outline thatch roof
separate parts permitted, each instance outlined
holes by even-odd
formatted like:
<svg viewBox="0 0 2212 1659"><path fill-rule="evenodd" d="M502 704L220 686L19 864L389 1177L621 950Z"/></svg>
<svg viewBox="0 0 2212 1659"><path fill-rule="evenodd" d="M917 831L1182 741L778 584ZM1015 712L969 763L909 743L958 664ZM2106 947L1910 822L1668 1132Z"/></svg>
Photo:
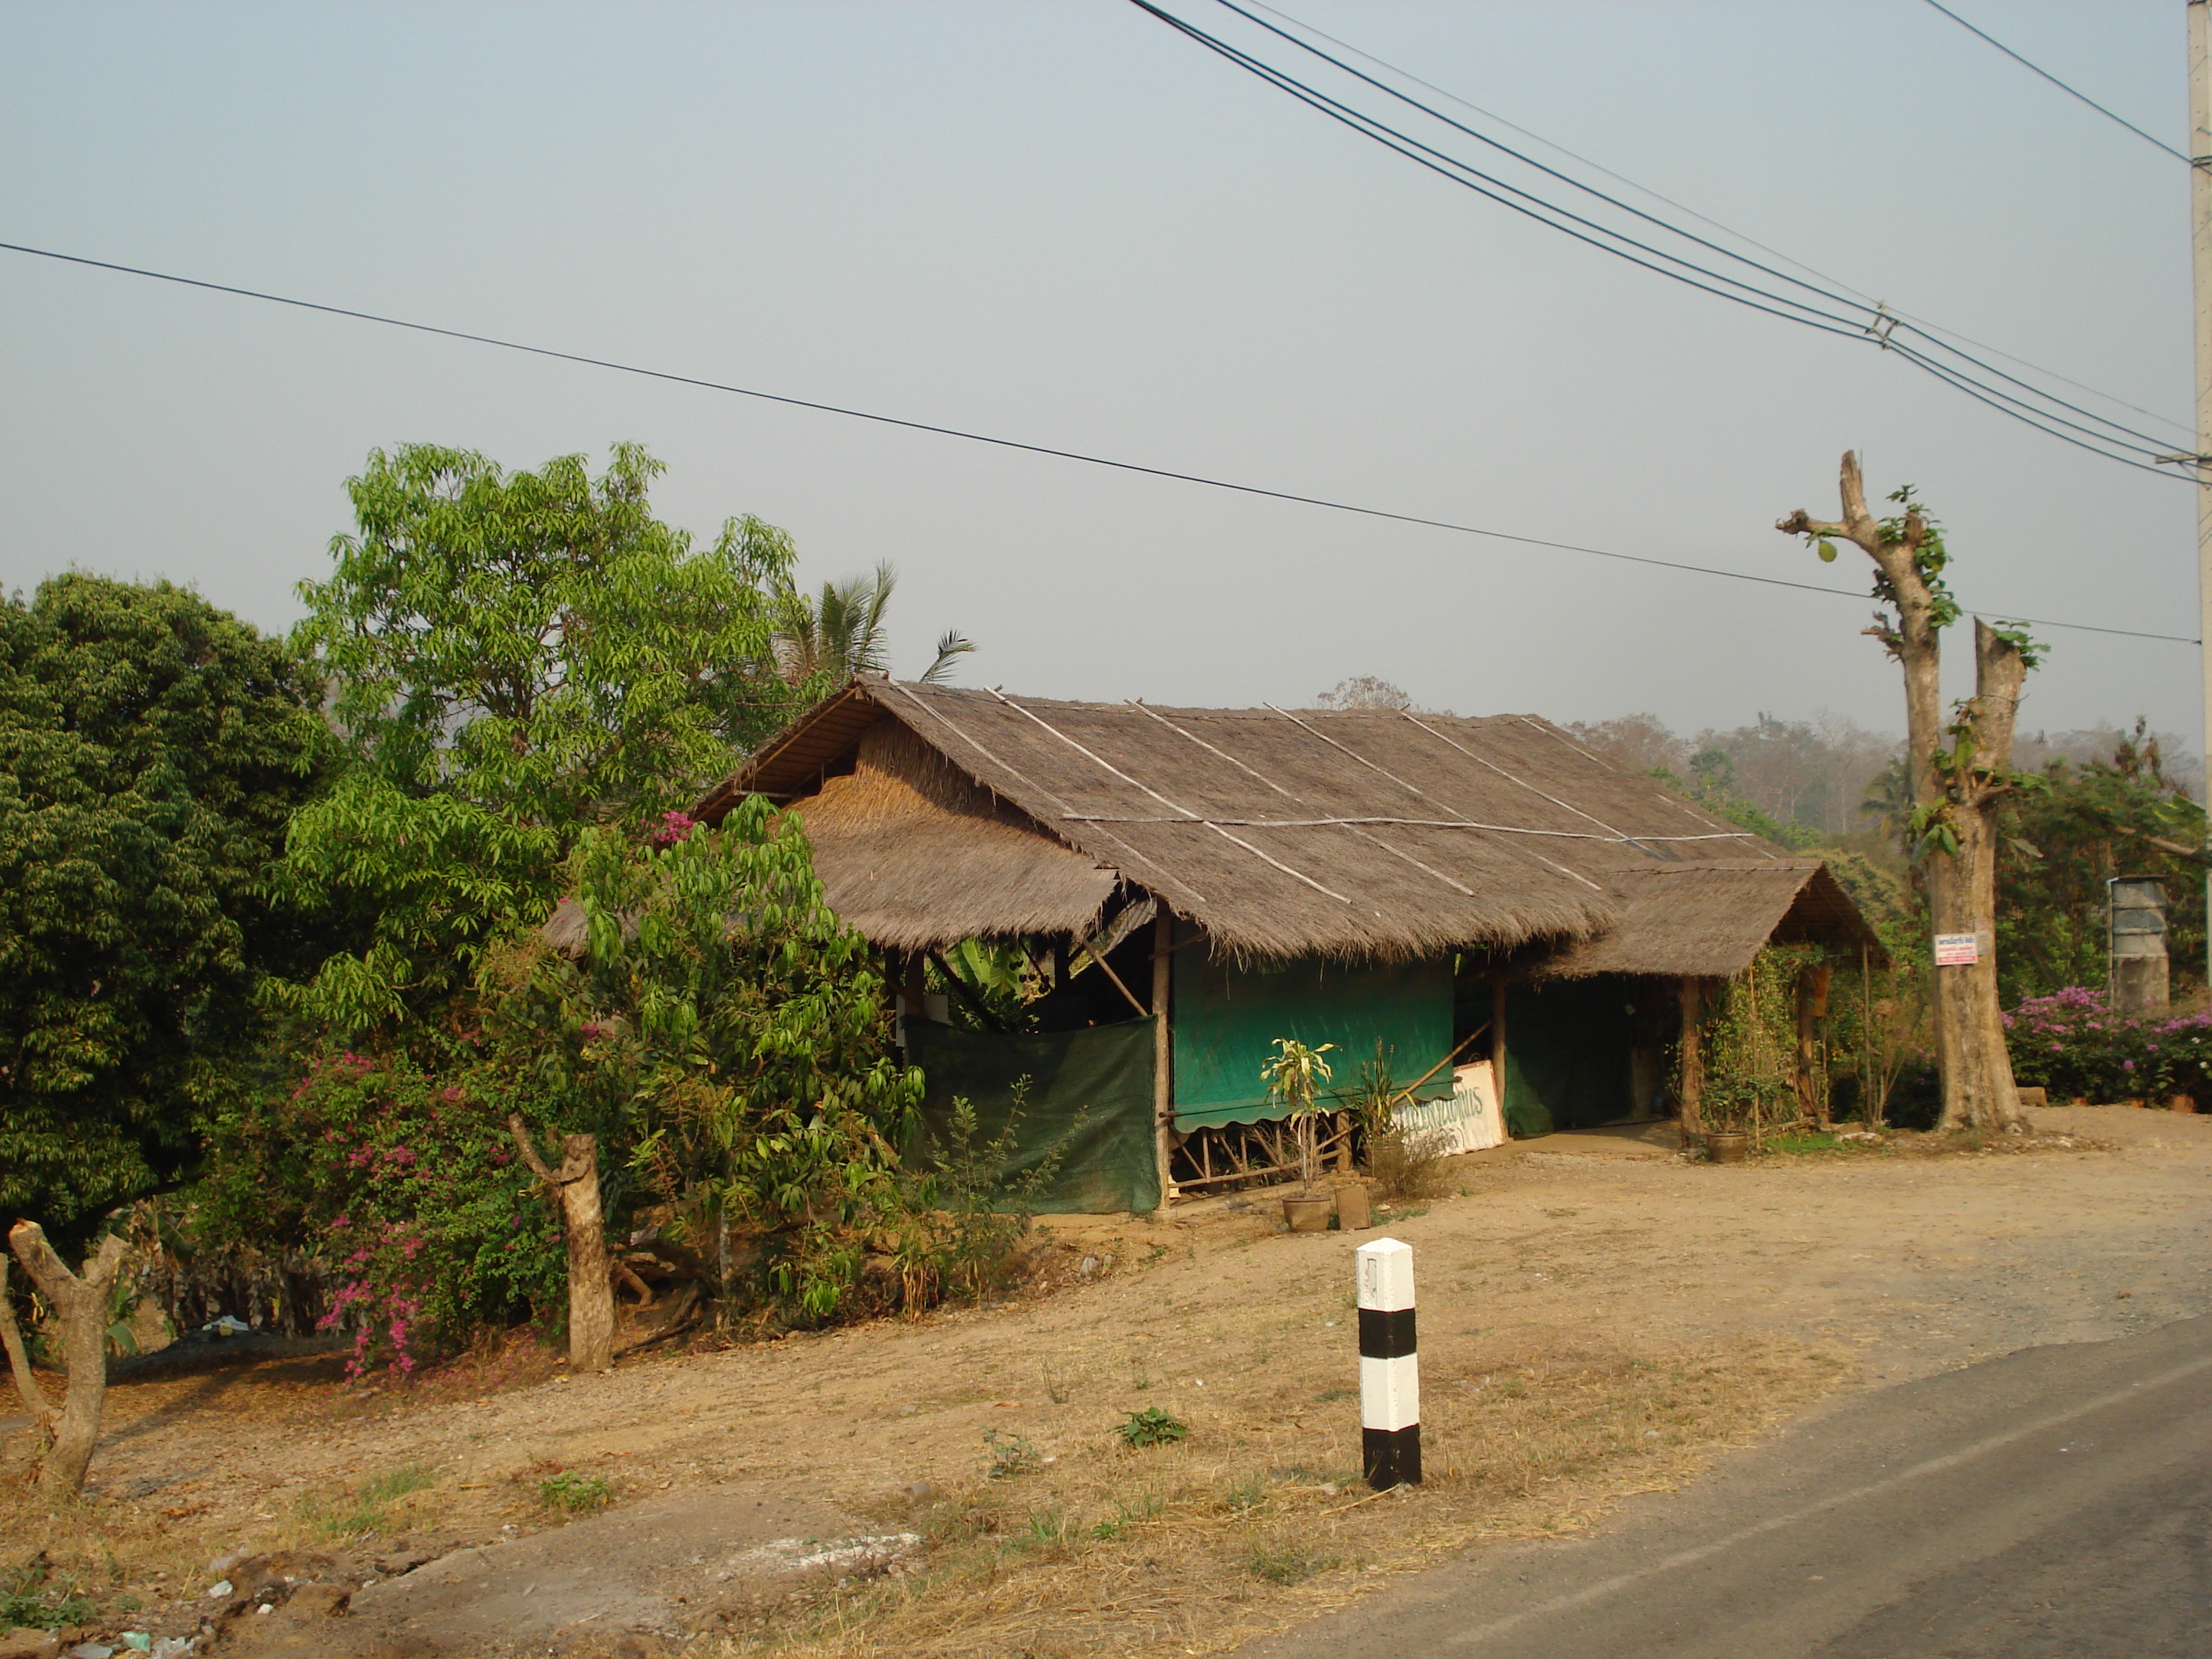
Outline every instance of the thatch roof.
<svg viewBox="0 0 2212 1659"><path fill-rule="evenodd" d="M800 814L833 904L878 943L913 947L992 934L1084 930L1120 882L1155 896L1231 952L1262 957L1412 957L1456 948L1589 940L1642 916L1660 931L1678 888L1644 889L1635 876L1694 867L1770 872L1784 915L1818 869L1640 775L1613 768L1545 720L1519 714L1468 720L1391 711L1205 710L1050 701L864 678L790 726L694 810L711 823L755 790Z"/></svg>
<svg viewBox="0 0 2212 1659"><path fill-rule="evenodd" d="M1707 864L1615 872L1612 883L1625 900L1624 915L1613 929L1569 945L1544 963L1546 976L1581 977L1606 974L1727 977L1741 972L1766 945L1815 942L1865 944L1876 961L1884 959L1881 946L1832 875L1819 862L1747 864Z"/></svg>
<svg viewBox="0 0 2212 1659"><path fill-rule="evenodd" d="M902 725L881 720L860 733L851 773L826 778L814 793L792 804L816 850L816 866L832 909L878 945L902 949L932 949L969 938L1090 932L1120 883L1115 872L1088 855L1041 835L1026 816L983 789Z"/></svg>

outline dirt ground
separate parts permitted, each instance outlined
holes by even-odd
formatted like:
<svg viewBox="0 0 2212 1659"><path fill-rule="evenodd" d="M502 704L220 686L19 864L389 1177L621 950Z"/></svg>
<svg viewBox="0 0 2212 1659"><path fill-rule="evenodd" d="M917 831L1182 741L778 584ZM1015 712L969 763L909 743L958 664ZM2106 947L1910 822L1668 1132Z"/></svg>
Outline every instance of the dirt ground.
<svg viewBox="0 0 2212 1659"><path fill-rule="evenodd" d="M1452 1161L1452 1195L1384 1214L1366 1234L1287 1235L1265 1198L1206 1200L1160 1220L1048 1218L1042 1291L1003 1305L623 1364L609 1376L568 1380L541 1355L489 1356L411 1387L345 1388L327 1356L284 1357L115 1385L86 1504L52 1514L21 1492L24 1434L6 1443L0 1570L39 1550L97 1606L70 1638L195 1637L199 1653L385 1656L560 1651L737 1654L1217 1652L1322 1610L1486 1538L1571 1532L1626 1493L1673 1486L1837 1390L1902 1380L2030 1345L2103 1340L2212 1309L2212 1119L2116 1107L2038 1112L2035 1139L1933 1157L1861 1146L1718 1168L1674 1157L1669 1128L1556 1136ZM1352 1250L1387 1233L1416 1249L1426 1482L1376 1498L1359 1486ZM1188 1425L1182 1442L1131 1449L1116 1430L1153 1407Z"/></svg>

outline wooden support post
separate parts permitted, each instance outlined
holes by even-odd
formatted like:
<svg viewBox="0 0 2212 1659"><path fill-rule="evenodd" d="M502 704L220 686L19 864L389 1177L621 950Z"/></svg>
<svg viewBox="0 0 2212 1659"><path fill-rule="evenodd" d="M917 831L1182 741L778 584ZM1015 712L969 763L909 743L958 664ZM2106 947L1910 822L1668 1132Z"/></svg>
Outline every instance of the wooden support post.
<svg viewBox="0 0 2212 1659"><path fill-rule="evenodd" d="M1502 977L1492 980L1492 999L1491 1057L1492 1064L1492 1085L1495 1091L1501 1127L1504 1126L1507 1096L1507 1066L1508 1059L1506 1012L1507 988L1505 979Z"/></svg>
<svg viewBox="0 0 2212 1659"><path fill-rule="evenodd" d="M1155 1024L1154 1040L1155 1078L1155 1143L1160 1208L1164 1211L1172 1194L1170 1177L1174 1112L1171 1021L1174 933L1174 919L1166 904L1156 901L1151 1000Z"/></svg>
<svg viewBox="0 0 2212 1659"><path fill-rule="evenodd" d="M1703 985L1698 978L1686 976L1678 981L1681 1015L1680 1101L1678 1122L1683 1145L1686 1149L1703 1131L1701 1108L1703 1070L1699 1024Z"/></svg>

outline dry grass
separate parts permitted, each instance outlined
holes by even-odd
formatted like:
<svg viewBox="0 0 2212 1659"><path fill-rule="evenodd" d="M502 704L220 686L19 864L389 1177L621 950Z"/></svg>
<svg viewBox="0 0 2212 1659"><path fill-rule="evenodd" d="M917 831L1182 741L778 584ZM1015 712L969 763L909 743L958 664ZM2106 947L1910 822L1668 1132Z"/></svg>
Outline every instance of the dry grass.
<svg viewBox="0 0 2212 1659"><path fill-rule="evenodd" d="M1446 1132L1434 1129L1409 1133L1401 1129L1371 1138L1368 1150L1369 1169L1376 1197L1391 1200L1435 1200L1444 1196L1456 1184L1451 1168L1446 1164L1449 1138Z"/></svg>
<svg viewBox="0 0 2212 1659"><path fill-rule="evenodd" d="M1427 1483L1378 1495L1359 1485L1358 1432L1342 1403L1249 1401L1181 1444L1132 1450L1102 1443L1020 1479L981 1480L945 1499L885 1508L873 1519L922 1533L927 1544L902 1576L825 1589L810 1599L750 1609L721 1654L795 1659L851 1659L884 1654L1053 1656L1152 1650L1171 1643L1186 1652L1209 1653L1346 1602L1389 1574L1424 1565L1486 1537L1557 1535L1581 1528L1629 1493L1672 1487L1701 1469L1713 1452L1756 1437L1845 1380L1841 1360L1794 1347L1749 1344L1646 1354L1495 1355L1425 1379L1424 1422Z"/></svg>

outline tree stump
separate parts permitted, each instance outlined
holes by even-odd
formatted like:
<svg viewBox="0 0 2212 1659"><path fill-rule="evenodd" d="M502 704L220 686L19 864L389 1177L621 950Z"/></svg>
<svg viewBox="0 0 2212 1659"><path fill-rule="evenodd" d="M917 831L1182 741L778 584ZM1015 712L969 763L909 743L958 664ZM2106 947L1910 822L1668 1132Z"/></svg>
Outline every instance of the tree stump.
<svg viewBox="0 0 2212 1659"><path fill-rule="evenodd" d="M9 1242L15 1255L62 1319L68 1380L64 1407L39 1476L40 1491L48 1497L74 1496L82 1487L98 1437L106 1385L107 1311L111 1291L125 1252L123 1240L110 1235L84 1263L82 1274L73 1273L52 1249L37 1223L19 1220L9 1232Z"/></svg>

